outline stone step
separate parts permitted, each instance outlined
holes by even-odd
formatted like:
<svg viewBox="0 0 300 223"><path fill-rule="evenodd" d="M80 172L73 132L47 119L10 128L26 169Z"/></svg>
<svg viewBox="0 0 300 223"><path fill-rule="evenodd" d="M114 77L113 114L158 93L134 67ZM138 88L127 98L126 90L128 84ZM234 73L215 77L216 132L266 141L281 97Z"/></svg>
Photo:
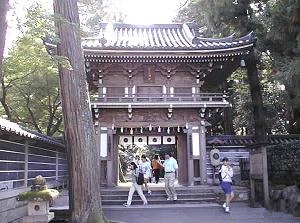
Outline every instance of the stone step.
<svg viewBox="0 0 300 223"><path fill-rule="evenodd" d="M215 191L211 189L177 189L176 187L176 192L179 194L186 194L203 193L215 193ZM122 190L110 189L112 190L107 189L103 190L102 188L101 192L101 195L121 195L128 194L129 190L129 188L120 189ZM150 189L153 193L158 194L165 194L165 190L163 189L151 188L150 186ZM146 193L145 190L144 193Z"/></svg>
<svg viewBox="0 0 300 223"><path fill-rule="evenodd" d="M201 198L213 198L217 196L213 193L178 193L178 198L181 199L185 199L194 198L192 199ZM127 199L128 195L128 191L126 194L120 194L104 195L100 196L102 197L102 201L109 200L122 200ZM164 199L167 197L165 193L156 193L156 191L153 191L151 195L148 195L146 191L146 194L144 191L144 194L148 200L155 200ZM136 192L133 196L133 200L138 199L140 199L139 195Z"/></svg>
<svg viewBox="0 0 300 223"><path fill-rule="evenodd" d="M210 203L216 203L218 199L214 198L191 198L187 199L183 198L178 198L178 200L176 201L167 201L166 198L164 199L160 199L154 200L148 199L148 201L149 205L158 204L191 204ZM102 200L102 205L106 206L107 205L121 205L125 203L126 203L127 199L121 200ZM132 205L138 205L142 204L142 203L141 199L137 199L132 201Z"/></svg>

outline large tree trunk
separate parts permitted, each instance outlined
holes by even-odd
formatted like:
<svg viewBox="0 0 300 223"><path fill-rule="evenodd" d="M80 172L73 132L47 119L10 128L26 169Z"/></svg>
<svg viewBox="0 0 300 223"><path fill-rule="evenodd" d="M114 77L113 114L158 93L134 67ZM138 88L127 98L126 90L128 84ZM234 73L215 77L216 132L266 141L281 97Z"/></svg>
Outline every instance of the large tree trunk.
<svg viewBox="0 0 300 223"><path fill-rule="evenodd" d="M7 28L7 24L6 17L9 5L9 0L0 0L0 82L2 82L2 77L3 73L2 68L3 61L3 57L5 46L6 34Z"/></svg>
<svg viewBox="0 0 300 223"><path fill-rule="evenodd" d="M65 130L66 142L68 152L70 181L70 209L72 216L72 222L77 223L100 222L106 222L101 209L100 184L100 151L97 150L92 118L89 101L87 85L84 68L84 59L81 44L77 0L54 0L54 11L58 18L56 23L60 40L57 49L58 55L65 57L69 60L72 69L60 63L59 70L63 114Z"/></svg>
<svg viewBox="0 0 300 223"><path fill-rule="evenodd" d="M247 68L247 72L250 90L252 99L253 113L254 118L255 134L255 139L259 142L265 142L267 141L266 126L265 113L264 115L263 103L260 84L258 76L258 73L256 65L256 58L254 52L255 51L251 51L248 57L246 62Z"/></svg>
<svg viewBox="0 0 300 223"><path fill-rule="evenodd" d="M224 108L224 134L227 135L234 135L233 120L232 108L230 107L228 108Z"/></svg>
<svg viewBox="0 0 300 223"><path fill-rule="evenodd" d="M289 100L288 106L289 122L289 127L288 132L292 134L299 134L300 132L300 59L295 59L294 61L289 64L290 69L289 71L289 75L291 79L286 86L286 91L288 92ZM299 40L300 38L300 33L299 35ZM300 46L299 44L299 48L300 50Z"/></svg>

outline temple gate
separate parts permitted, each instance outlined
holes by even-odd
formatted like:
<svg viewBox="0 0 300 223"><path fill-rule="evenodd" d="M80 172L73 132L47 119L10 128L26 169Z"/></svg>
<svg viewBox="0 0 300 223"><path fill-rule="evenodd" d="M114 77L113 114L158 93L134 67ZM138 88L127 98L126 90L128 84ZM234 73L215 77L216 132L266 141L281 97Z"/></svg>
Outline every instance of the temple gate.
<svg viewBox="0 0 300 223"><path fill-rule="evenodd" d="M92 37L83 39L82 47L84 51L86 71L90 94L95 128L102 160L102 182L109 186L118 185L118 145L124 143L135 143L142 142L146 144L171 144L176 148L179 165L179 183L183 185L207 184L207 174L206 127L210 125L207 121L207 116L211 110L220 110L231 106L227 99L226 92L222 91L220 87L232 72L241 66L245 66L245 59L252 49L255 43L255 38L251 33L241 38L229 37L217 39L202 37L196 24L192 23L177 24L137 25L117 23L101 23L98 30ZM50 47L51 43L45 43Z"/></svg>

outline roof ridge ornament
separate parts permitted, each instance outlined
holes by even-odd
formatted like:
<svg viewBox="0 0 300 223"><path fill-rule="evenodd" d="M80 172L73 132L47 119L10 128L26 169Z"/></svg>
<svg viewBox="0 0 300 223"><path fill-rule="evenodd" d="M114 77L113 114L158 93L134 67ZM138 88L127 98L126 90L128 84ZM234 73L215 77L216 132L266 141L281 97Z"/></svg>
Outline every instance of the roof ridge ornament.
<svg viewBox="0 0 300 223"><path fill-rule="evenodd" d="M183 33L186 37L186 39L190 42L188 43L192 44L192 42L195 36L191 31L189 26L185 23L184 22L182 26L183 28Z"/></svg>
<svg viewBox="0 0 300 223"><path fill-rule="evenodd" d="M196 43L194 44L201 42L199 41L215 42L229 42L233 41L234 37L235 37L235 33L234 33L229 36L221 38L214 38L202 37L198 36L200 37L196 37L193 39L193 43Z"/></svg>
<svg viewBox="0 0 300 223"><path fill-rule="evenodd" d="M105 30L103 34L104 37L106 41L106 44L109 43L109 39L110 41L111 42L114 38L114 27L113 23L107 23Z"/></svg>

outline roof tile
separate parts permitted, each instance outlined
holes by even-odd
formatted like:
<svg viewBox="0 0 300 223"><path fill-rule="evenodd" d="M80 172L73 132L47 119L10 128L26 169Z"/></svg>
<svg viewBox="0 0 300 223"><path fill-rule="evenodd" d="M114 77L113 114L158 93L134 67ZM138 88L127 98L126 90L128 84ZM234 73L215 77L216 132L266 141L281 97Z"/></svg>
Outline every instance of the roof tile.
<svg viewBox="0 0 300 223"><path fill-rule="evenodd" d="M8 133L12 133L17 135L22 136L26 138L30 138L45 142L51 144L57 145L63 147L65 146L51 137L47 136L41 134L27 129L21 126L16 123L9 121L5 119L0 118L0 127L2 131L6 131Z"/></svg>
<svg viewBox="0 0 300 223"><path fill-rule="evenodd" d="M203 38L199 33L199 28L195 23L172 24L137 25L120 23L101 23L98 30L95 34L93 38L84 38L82 44L84 48L111 49L156 49L160 48L167 49L204 49L229 48L229 47L242 45L250 42L254 42L255 40L252 33L238 39L234 39L232 35L228 37L218 39L212 38Z"/></svg>

